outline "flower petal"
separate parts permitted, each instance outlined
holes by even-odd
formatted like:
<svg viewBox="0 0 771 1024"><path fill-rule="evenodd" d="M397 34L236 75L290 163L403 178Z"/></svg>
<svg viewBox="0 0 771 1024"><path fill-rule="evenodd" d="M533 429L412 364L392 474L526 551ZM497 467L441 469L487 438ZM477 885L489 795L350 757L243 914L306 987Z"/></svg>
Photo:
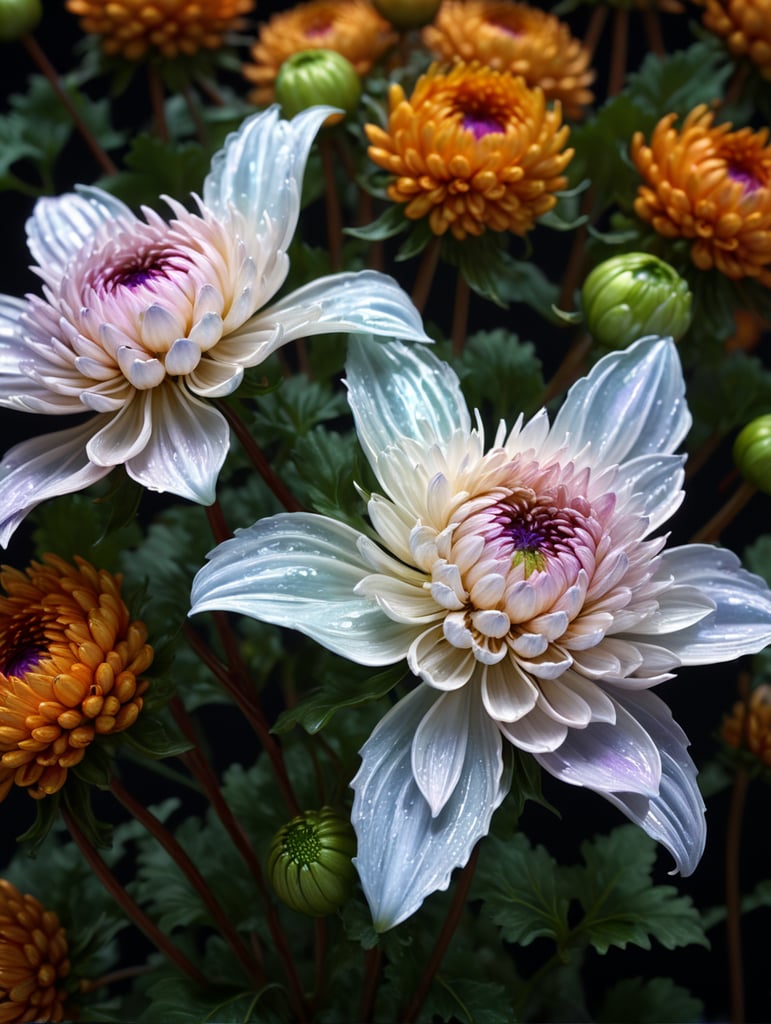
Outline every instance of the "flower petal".
<svg viewBox="0 0 771 1024"><path fill-rule="evenodd" d="M151 490L172 493L204 505L211 505L216 497L216 481L229 449L230 437L228 424L220 412L190 395L180 382L158 388L149 393L146 400L150 409L151 431L146 445L126 461L126 470L130 477Z"/></svg>
<svg viewBox="0 0 771 1024"><path fill-rule="evenodd" d="M349 527L322 516L306 513L286 513L263 519L216 547L193 581L191 614L213 609L235 611L260 620L299 630L338 654L364 665L388 665L403 659L412 640L421 630L391 621L372 598L354 593L357 583L371 573L371 566L358 554L357 541L361 535Z"/></svg>
<svg viewBox="0 0 771 1024"><path fill-rule="evenodd" d="M33 438L10 448L0 464L0 545L7 546L14 531L26 515L41 502L50 498L79 491L101 479L110 472L110 467L97 466L89 461L86 452L87 442L103 421L100 416L70 429Z"/></svg>
<svg viewBox="0 0 771 1024"><path fill-rule="evenodd" d="M598 361L587 376L573 385L553 424L550 436L558 446L569 435L572 452L578 452L590 443L593 468L624 462L642 455L674 452L690 427L691 417L686 404L684 382L677 349L671 339L646 338L638 341L622 352L613 352Z"/></svg>
<svg viewBox="0 0 771 1024"><path fill-rule="evenodd" d="M434 703L422 719L415 733L412 745L412 772L421 792L430 805L432 817L436 817L441 811L457 785L464 764L467 742L467 725L470 715L471 687L466 686L459 691L447 693Z"/></svg>
<svg viewBox="0 0 771 1024"><path fill-rule="evenodd" d="M350 340L346 365L346 381L360 443L374 467L379 454L402 438L409 438L429 444L447 442L456 431L469 431L471 426L470 416L456 375L450 367L435 357L429 349L422 346L409 346L397 341L384 344L365 337L357 337Z"/></svg>
<svg viewBox="0 0 771 1024"><path fill-rule="evenodd" d="M649 519L647 532L652 533L671 517L680 505L684 495L682 488L684 473L683 469L684 457L677 455L655 455L651 454L637 457L625 463L619 470L614 486L618 491L626 484L629 494L638 496L635 506L639 513Z"/></svg>
<svg viewBox="0 0 771 1024"><path fill-rule="evenodd" d="M624 705L650 736L660 752L662 771L658 794L649 798L636 794L608 793L602 794L654 839L666 847L675 859L677 871L686 876L693 873L703 853L706 840L705 806L697 782L697 770L687 752L688 738L673 719L668 707L656 696L648 691L616 694L617 703Z"/></svg>
<svg viewBox="0 0 771 1024"><path fill-rule="evenodd" d="M442 697L423 684L393 707L379 723L361 750L362 764L351 785L356 790L351 819L358 836L356 864L377 932L388 930L414 913L430 893L448 888L453 869L466 863L476 842L488 832L492 814L507 792L511 781L503 769L500 735L476 698L470 699L465 756L458 782L441 812L435 818L412 773L412 742L423 718Z"/></svg>

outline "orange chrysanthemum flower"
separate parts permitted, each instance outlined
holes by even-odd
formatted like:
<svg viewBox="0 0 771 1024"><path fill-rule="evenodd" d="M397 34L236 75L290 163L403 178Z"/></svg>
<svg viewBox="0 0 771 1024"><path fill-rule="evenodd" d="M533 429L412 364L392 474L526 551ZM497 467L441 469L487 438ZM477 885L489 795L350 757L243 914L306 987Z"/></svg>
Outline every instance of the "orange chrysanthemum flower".
<svg viewBox="0 0 771 1024"><path fill-rule="evenodd" d="M0 598L0 800L4 799L13 784L24 787L37 799L58 791L65 782L68 769L79 763L95 736L123 731L134 723L141 709L148 682L137 678L152 663L153 649L146 643L147 631L143 623L130 621L128 610L120 596L120 579L103 570L98 571L81 558L74 567L55 555L47 555L44 564L33 562L25 573L3 566L0 579L7 596Z"/></svg>
<svg viewBox="0 0 771 1024"><path fill-rule="evenodd" d="M669 114L658 123L648 146L640 132L635 133L631 147L632 157L645 182L639 189L633 207L639 217L649 222L659 234L671 239L693 239L691 258L699 269L708 270L714 267L731 279L755 278L765 285L771 285L771 146L767 145L769 133L767 127L754 133L749 127L734 132L730 123L713 126L713 114L701 104L686 117L680 130L673 128L677 114Z"/></svg>
<svg viewBox="0 0 771 1024"><path fill-rule="evenodd" d="M365 129L370 142L369 157L394 176L387 193L393 201L407 204L404 213L413 220L428 217L431 230L438 236L449 230L457 239L482 234L485 230L508 231L523 237L534 225L536 219L556 205L554 193L567 185L563 172L574 152L565 148L570 129L562 124L560 105L548 110L542 90L528 88L523 79L483 67L458 64L446 72L435 66L419 80L409 101L399 85L391 85L388 132L368 123Z"/></svg>
<svg viewBox="0 0 771 1024"><path fill-rule="evenodd" d="M593 94L589 88L595 73L589 69L590 55L570 33L568 26L554 16L534 7L505 0L444 0L433 24L423 29L423 40L432 53L445 60L476 61L493 69L523 76L529 86L541 88L548 100L559 100L567 117L581 117L583 107L592 102Z"/></svg>
<svg viewBox="0 0 771 1024"><path fill-rule="evenodd" d="M393 45L397 37L390 24L365 0L339 0L333 3L326 0L312 0L288 11L275 14L261 26L258 40L250 51L255 64L246 64L242 70L246 78L257 86L248 97L258 106L269 104L274 98L274 83L282 63L293 54L307 50L321 48L338 52L352 64L360 76L366 75L383 53Z"/></svg>
<svg viewBox="0 0 771 1024"><path fill-rule="evenodd" d="M701 19L708 30L723 38L730 52L737 57L746 57L756 65L764 78L771 81L771 0L696 0L706 8Z"/></svg>
<svg viewBox="0 0 771 1024"><path fill-rule="evenodd" d="M771 685L761 684L751 691L749 705L744 701L737 701L730 715L725 716L721 730L723 740L730 747L747 750L758 758L766 767L771 768Z"/></svg>
<svg viewBox="0 0 771 1024"><path fill-rule="evenodd" d="M80 17L83 31L102 37L102 48L107 55L120 55L131 61L142 59L148 51L155 50L168 60L182 54L190 56L202 49L217 49L222 45L224 34L243 27L242 16L252 11L256 0L109 0L67 0L67 10Z"/></svg>
<svg viewBox="0 0 771 1024"><path fill-rule="evenodd" d="M44 909L40 902L29 894L21 894L7 879L0 879L0 1024L16 1024L20 1022L55 1022L64 1020L67 993L60 984L70 971L66 933L55 913Z"/></svg>

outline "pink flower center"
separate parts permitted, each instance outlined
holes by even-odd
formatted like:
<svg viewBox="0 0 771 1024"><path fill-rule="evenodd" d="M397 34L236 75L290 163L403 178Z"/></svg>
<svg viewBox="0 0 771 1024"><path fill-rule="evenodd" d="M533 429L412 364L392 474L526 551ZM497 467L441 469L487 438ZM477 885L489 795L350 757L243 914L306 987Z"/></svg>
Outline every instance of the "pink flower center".
<svg viewBox="0 0 771 1024"><path fill-rule="evenodd" d="M310 25L305 31L306 38L314 39L328 35L331 31L333 26L330 22L320 21Z"/></svg>
<svg viewBox="0 0 771 1024"><path fill-rule="evenodd" d="M477 140L489 134L502 134L504 130L503 126L494 118L488 114L480 113L465 113L461 123L463 128L471 132Z"/></svg>
<svg viewBox="0 0 771 1024"><path fill-rule="evenodd" d="M103 266L96 276L94 282L94 287L112 295L123 288L134 291L142 286L151 286L154 281L160 279L168 279L175 271L185 273L189 268L189 259L174 250L160 250L151 249L145 252L131 253L122 260L119 258L115 264Z"/></svg>

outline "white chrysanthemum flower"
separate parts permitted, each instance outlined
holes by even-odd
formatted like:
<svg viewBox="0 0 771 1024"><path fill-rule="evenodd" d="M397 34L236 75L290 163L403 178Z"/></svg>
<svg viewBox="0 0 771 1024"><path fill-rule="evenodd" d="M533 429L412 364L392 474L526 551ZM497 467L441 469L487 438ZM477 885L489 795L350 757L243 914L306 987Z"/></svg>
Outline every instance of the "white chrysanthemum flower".
<svg viewBox="0 0 771 1024"><path fill-rule="evenodd" d="M362 331L427 341L417 311L392 278L374 272L342 273L321 278L266 307L285 280L289 266L287 251L299 218L302 177L313 138L332 108L315 106L287 123L274 108L249 118L214 157L194 214L166 196L174 218L168 222L148 208L140 220L121 201L96 188L38 201L27 226L30 249L43 283L43 297L0 297L0 406L45 414L95 413L88 421L68 430L27 441L10 450L0 464L0 543L5 545L21 519L41 500L83 489L122 464L131 477L151 490L170 492L203 504L213 503L217 478L229 446L229 429L222 414L203 400L230 395L240 384L245 368L255 366L280 346L299 337L342 331Z"/></svg>
<svg viewBox="0 0 771 1024"><path fill-rule="evenodd" d="M369 518L383 545L329 518L297 513L265 519L216 548L193 584L193 612L223 608L303 631L333 651L368 666L406 660L422 683L383 718L362 749L352 817L358 836L357 866L377 929L387 929L411 915L429 893L448 886L452 869L465 863L511 784L504 767L503 740L530 754L556 778L600 792L671 852L681 873L693 872L705 843L704 807L684 734L651 688L680 667L734 659L771 643L771 593L762 580L742 570L734 554L705 544L664 550L665 538L649 538L680 504L683 457L673 454L691 425L677 353L672 341L650 338L602 359L570 392L551 427L545 410L508 432L502 424L487 452L480 423L473 427L454 372L423 347L355 340L348 355L347 382L359 438L384 492L369 499Z"/></svg>

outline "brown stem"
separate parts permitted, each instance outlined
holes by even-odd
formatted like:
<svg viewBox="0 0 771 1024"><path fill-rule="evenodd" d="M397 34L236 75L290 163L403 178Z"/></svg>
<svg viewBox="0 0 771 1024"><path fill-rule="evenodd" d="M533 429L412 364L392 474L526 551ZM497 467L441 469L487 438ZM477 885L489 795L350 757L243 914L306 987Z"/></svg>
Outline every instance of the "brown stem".
<svg viewBox="0 0 771 1024"><path fill-rule="evenodd" d="M470 303L470 288L460 270L457 275L451 337L452 341L452 352L456 357L460 357L464 348L467 336L469 307Z"/></svg>
<svg viewBox="0 0 771 1024"><path fill-rule="evenodd" d="M107 866L93 847L68 810L63 810L63 818L72 837L91 869L125 914L166 957L173 964L196 984L204 988L208 985L205 977L190 961L182 951L178 949L129 895Z"/></svg>
<svg viewBox="0 0 771 1024"><path fill-rule="evenodd" d="M342 267L343 223L335 176L335 155L332 142L326 133L322 133L319 139L319 149L325 183L325 207L327 226L327 239L332 271L339 271Z"/></svg>
<svg viewBox="0 0 771 1024"><path fill-rule="evenodd" d="M608 11L608 6L597 6L593 9L587 29L582 42L583 48L587 53L589 60L593 57L607 19Z"/></svg>
<svg viewBox="0 0 771 1024"><path fill-rule="evenodd" d="M740 857L742 822L749 776L743 768L737 767L734 779L726 837L726 925L730 990L730 1024L744 1024L745 1010L742 953L741 918Z"/></svg>
<svg viewBox="0 0 771 1024"><path fill-rule="evenodd" d="M302 511L303 507L272 468L269 462L241 419L229 404L221 401L215 401L217 408L223 413L245 452L269 488L275 496L288 511Z"/></svg>
<svg viewBox="0 0 771 1024"><path fill-rule="evenodd" d="M412 298L413 303L419 312L423 312L426 303L430 292L439 259L441 241L438 236L434 236L424 250L413 287Z"/></svg>
<svg viewBox="0 0 771 1024"><path fill-rule="evenodd" d="M382 960L382 950L379 945L367 950L365 957L365 970L363 986L357 1019L364 1024L369 1024L372 1018L375 995L380 975Z"/></svg>
<svg viewBox="0 0 771 1024"><path fill-rule="evenodd" d="M327 939L326 923L323 918L315 918L314 923L315 940L314 969L314 993L313 1000L316 1005L322 1005L326 986L326 975L325 970Z"/></svg>
<svg viewBox="0 0 771 1024"><path fill-rule="evenodd" d="M164 144L169 142L169 133L165 110L165 103L162 79L158 67L150 62L148 66L148 90L152 107L156 130L159 139Z"/></svg>
<svg viewBox="0 0 771 1024"><path fill-rule="evenodd" d="M110 787L115 797L129 812L156 840L185 875L210 913L217 926L249 978L257 987L261 987L265 980L257 970L251 955L230 919L224 911L204 878L190 857L175 837L153 814L131 795L117 779L113 779Z"/></svg>
<svg viewBox="0 0 771 1024"><path fill-rule="evenodd" d="M153 972L158 968L152 964L142 964L115 970L95 979L81 979L79 985L79 992L86 994L108 986Z"/></svg>
<svg viewBox="0 0 771 1024"><path fill-rule="evenodd" d="M445 953L458 925L463 912L477 862L479 850L478 842L457 881L454 896L444 924L427 966L424 971L412 1000L402 1018L403 1024L414 1024L427 996Z"/></svg>
<svg viewBox="0 0 771 1024"><path fill-rule="evenodd" d="M666 57L666 48L662 32L660 19L658 11L651 7L645 6L642 12L644 29L649 49L660 58Z"/></svg>
<svg viewBox="0 0 771 1024"><path fill-rule="evenodd" d="M588 234L587 223L582 223L577 227L573 236L571 247L562 281L558 303L559 308L563 310L572 310L574 306L574 292L582 280L586 256L586 241ZM593 201L592 189L587 189L582 196L579 208L580 215L585 216L591 213ZM595 211L593 219L597 216Z"/></svg>
<svg viewBox="0 0 771 1024"><path fill-rule="evenodd" d="M576 339L567 352L561 364L546 386L543 400L545 404L563 392L580 376L583 365L592 343L591 336L585 333Z"/></svg>
<svg viewBox="0 0 771 1024"><path fill-rule="evenodd" d="M194 93L189 84L185 84L182 90L182 94L195 127L197 139L202 146L208 147L208 134L207 127L201 115L200 109Z"/></svg>
<svg viewBox="0 0 771 1024"><path fill-rule="evenodd" d="M717 541L724 529L728 526L758 490L755 486L747 481L743 481L734 493L706 524L692 536L690 543L708 543Z"/></svg>
<svg viewBox="0 0 771 1024"><path fill-rule="evenodd" d="M38 43L32 35L28 33L21 36L21 41L31 58L51 85L59 100L67 111L73 122L99 165L106 174L111 176L118 173L118 169L86 124L74 104L71 98L62 86L57 72Z"/></svg>
<svg viewBox="0 0 771 1024"><path fill-rule="evenodd" d="M212 505L206 507L205 511L208 519L213 538L217 544L223 543L224 541L232 538L233 534L226 522L222 508L219 501L215 501Z"/></svg>
<svg viewBox="0 0 771 1024"><path fill-rule="evenodd" d="M607 94L611 98L621 92L623 86L627 62L629 11L618 7L614 12L611 47L611 58Z"/></svg>

